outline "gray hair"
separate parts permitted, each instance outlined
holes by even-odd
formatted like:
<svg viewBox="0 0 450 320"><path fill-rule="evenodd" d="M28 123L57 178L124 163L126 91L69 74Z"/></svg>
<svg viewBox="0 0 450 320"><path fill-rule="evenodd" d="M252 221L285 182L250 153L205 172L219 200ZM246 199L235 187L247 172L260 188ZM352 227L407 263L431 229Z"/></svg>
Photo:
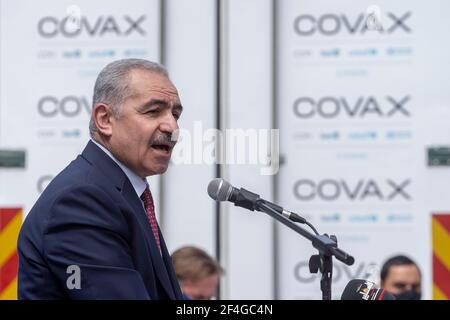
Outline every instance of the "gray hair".
<svg viewBox="0 0 450 320"><path fill-rule="evenodd" d="M167 70L164 66L158 63L142 59L122 59L110 63L102 69L97 78L95 83L92 106L94 108L96 104L103 103L111 106L113 116L117 118L120 114L120 105L130 96L129 80L128 78L130 71L138 69L145 70L161 74L168 78L169 78ZM98 129L92 116L89 123L89 130L91 138Z"/></svg>

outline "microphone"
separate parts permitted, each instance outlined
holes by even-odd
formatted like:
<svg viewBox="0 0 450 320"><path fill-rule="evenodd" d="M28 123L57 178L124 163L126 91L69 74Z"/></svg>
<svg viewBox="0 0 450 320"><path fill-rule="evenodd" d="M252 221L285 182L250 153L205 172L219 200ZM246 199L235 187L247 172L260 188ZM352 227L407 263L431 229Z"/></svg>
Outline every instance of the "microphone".
<svg viewBox="0 0 450 320"><path fill-rule="evenodd" d="M257 211L264 212L281 222L301 235L311 241L313 246L326 255L333 255L339 260L348 265L354 264L354 258L342 250L338 248L336 239L325 234L321 236L310 222L309 223L306 219L275 204L260 198L260 196L243 188L238 189L234 187L228 182L221 178L215 178L209 184L207 190L210 197L218 202L225 201L233 202L237 206L245 208L252 211ZM314 231L315 235L311 234L297 225L293 224L291 221L297 222L308 225Z"/></svg>
<svg viewBox="0 0 450 320"><path fill-rule="evenodd" d="M235 188L227 181L221 178L214 178L209 184L207 190L210 197L214 200L220 202L225 201L229 201L235 204L235 206L239 206L254 211L262 211L260 205L263 203L270 207L278 213L295 222L303 223L307 223L306 219L275 204L263 199L261 199L259 195L251 192L243 188L239 189Z"/></svg>
<svg viewBox="0 0 450 320"><path fill-rule="evenodd" d="M377 287L375 283L367 280L357 279L352 279L347 285L342 293L341 300L396 300L394 296L385 290Z"/></svg>

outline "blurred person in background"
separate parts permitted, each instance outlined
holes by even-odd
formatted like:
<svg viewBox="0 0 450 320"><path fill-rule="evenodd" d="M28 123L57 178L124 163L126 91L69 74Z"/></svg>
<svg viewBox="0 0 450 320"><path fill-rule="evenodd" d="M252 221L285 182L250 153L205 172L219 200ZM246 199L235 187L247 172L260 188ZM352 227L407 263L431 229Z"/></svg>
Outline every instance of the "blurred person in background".
<svg viewBox="0 0 450 320"><path fill-rule="evenodd" d="M381 281L381 287L393 294L397 300L421 300L421 273L419 268L415 262L407 256L401 255L397 255L390 258L383 264L380 275Z"/></svg>
<svg viewBox="0 0 450 320"><path fill-rule="evenodd" d="M180 283L181 289L186 299L191 300L209 300L214 298L217 292L220 278L224 273L223 269L214 258L201 249L193 246L185 246L173 252L172 257L176 275Z"/></svg>

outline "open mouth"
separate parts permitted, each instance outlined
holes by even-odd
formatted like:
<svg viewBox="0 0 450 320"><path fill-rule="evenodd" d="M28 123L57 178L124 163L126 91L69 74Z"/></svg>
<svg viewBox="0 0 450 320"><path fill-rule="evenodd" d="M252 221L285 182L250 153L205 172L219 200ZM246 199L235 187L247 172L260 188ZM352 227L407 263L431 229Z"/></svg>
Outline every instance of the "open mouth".
<svg viewBox="0 0 450 320"><path fill-rule="evenodd" d="M166 152L169 152L171 149L171 147L167 145L160 144L156 144L151 146L153 147L151 148L155 148L154 149Z"/></svg>
<svg viewBox="0 0 450 320"><path fill-rule="evenodd" d="M156 141L150 146L154 149L161 152L168 154L170 154L170 153L173 148L175 144L170 142L160 141Z"/></svg>

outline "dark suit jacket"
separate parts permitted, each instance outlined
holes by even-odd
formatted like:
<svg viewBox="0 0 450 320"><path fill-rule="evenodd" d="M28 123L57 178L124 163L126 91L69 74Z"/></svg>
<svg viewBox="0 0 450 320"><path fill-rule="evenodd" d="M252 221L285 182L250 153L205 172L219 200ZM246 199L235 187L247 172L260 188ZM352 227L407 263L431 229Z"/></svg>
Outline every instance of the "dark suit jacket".
<svg viewBox="0 0 450 320"><path fill-rule="evenodd" d="M19 257L18 292L19 299L182 299L182 294L174 272L172 262L161 234L161 256L141 202L129 180L117 164L97 146L90 141L83 152L51 182L42 194L26 218L19 235L18 246ZM80 288L77 290L77 272L80 276ZM71 264L79 267L79 274L74 268Z"/></svg>

